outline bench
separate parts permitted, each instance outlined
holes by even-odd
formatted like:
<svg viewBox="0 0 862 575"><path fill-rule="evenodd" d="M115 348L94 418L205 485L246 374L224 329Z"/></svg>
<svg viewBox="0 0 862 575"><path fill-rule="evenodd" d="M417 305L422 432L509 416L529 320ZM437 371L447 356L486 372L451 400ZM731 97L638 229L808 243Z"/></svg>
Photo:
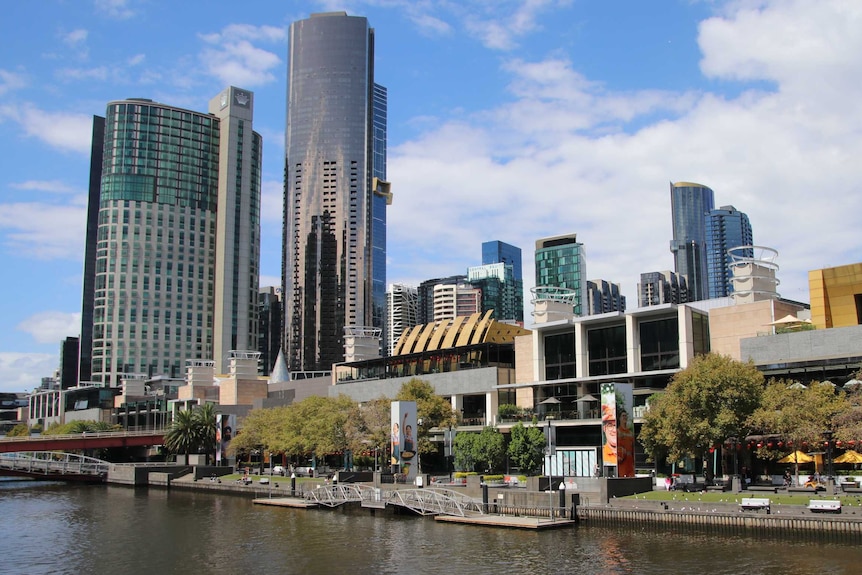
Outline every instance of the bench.
<svg viewBox="0 0 862 575"><path fill-rule="evenodd" d="M771 485L749 485L745 487L746 491L763 492L767 492L778 493L778 486Z"/></svg>
<svg viewBox="0 0 862 575"><path fill-rule="evenodd" d="M857 494L862 493L862 488L856 487L844 487L842 484L842 490L846 493L850 493Z"/></svg>
<svg viewBox="0 0 862 575"><path fill-rule="evenodd" d="M770 499L766 498L742 498L740 504L740 509L744 511L747 510L758 510L765 509L769 514L770 510Z"/></svg>
<svg viewBox="0 0 862 575"><path fill-rule="evenodd" d="M810 500L807 507L811 512L820 512L841 513L841 501L837 500L824 500L818 499L816 500Z"/></svg>

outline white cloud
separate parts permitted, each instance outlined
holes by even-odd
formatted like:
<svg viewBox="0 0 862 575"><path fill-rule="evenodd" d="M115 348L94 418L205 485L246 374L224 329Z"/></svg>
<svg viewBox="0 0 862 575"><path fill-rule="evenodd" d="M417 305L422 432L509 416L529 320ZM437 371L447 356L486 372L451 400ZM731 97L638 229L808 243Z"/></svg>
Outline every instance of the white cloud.
<svg viewBox="0 0 862 575"><path fill-rule="evenodd" d="M0 205L0 229L3 233L4 249L19 256L28 256L43 260L62 258L67 259L79 259L83 248L86 217L86 206L59 206L35 203L13 203Z"/></svg>
<svg viewBox="0 0 862 575"><path fill-rule="evenodd" d="M7 392L29 392L40 386L42 377L52 377L58 366L58 360L56 354L0 352L0 391ZM57 340L58 345L61 340Z"/></svg>
<svg viewBox="0 0 862 575"><path fill-rule="evenodd" d="M0 69L0 95L26 87L27 83L25 76L21 74L14 73L4 69Z"/></svg>
<svg viewBox="0 0 862 575"><path fill-rule="evenodd" d="M68 194L80 192L79 189L59 180L31 180L29 181L9 184L11 188L22 190L31 191L38 191L62 194Z"/></svg>
<svg viewBox="0 0 862 575"><path fill-rule="evenodd" d="M81 320L81 314L55 311L45 311L33 315L17 325L16 329L29 334L37 343L44 344L58 343L68 337L76 337L80 334Z"/></svg>
<svg viewBox="0 0 862 575"><path fill-rule="evenodd" d="M131 18L136 14L135 10L131 8L132 0L94 0L94 5L97 11L110 18L122 20Z"/></svg>
<svg viewBox="0 0 862 575"><path fill-rule="evenodd" d="M281 223L283 218L283 195L284 191L283 182L279 181L263 181L261 195L261 220L273 223Z"/></svg>
<svg viewBox="0 0 862 575"><path fill-rule="evenodd" d="M126 62L128 66L136 66L144 62L146 58L145 54L136 54L128 59Z"/></svg>
<svg viewBox="0 0 862 575"><path fill-rule="evenodd" d="M87 41L88 35L88 31L85 29L77 29L63 35L62 38L63 42L70 46L77 46Z"/></svg>
<svg viewBox="0 0 862 575"><path fill-rule="evenodd" d="M89 154L92 134L92 117L87 115L49 112L40 109L30 104L19 106L8 106L0 107L0 120L6 118L17 122L24 131L27 136L36 138L57 149Z"/></svg>
<svg viewBox="0 0 862 575"><path fill-rule="evenodd" d="M588 277L618 282L634 308L639 273L672 269L669 181L695 181L714 188L717 206L730 204L750 215L756 243L778 249L782 296L808 302L807 270L855 262L862 251L862 237L852 233L862 206L858 182L862 180L862 104L849 86L859 74L833 84L822 82L826 70L855 70L862 65L862 25L837 34L824 23L856 19L856 4L835 1L822 4L763 2L756 28L776 48L763 52L761 43L741 41L755 32L746 5L722 18L711 19L700 28L704 67L714 76L732 76L733 64L751 62L741 78L774 82L775 90L751 90L731 99L713 93L613 92L579 75L566 60L514 61L504 66L511 75L512 102L471 117L443 123L417 140L390 148L389 173L396 194L389 212L389 281L461 273L480 260L480 242L499 239L523 248L526 285L533 285L532 250L536 238L574 232L586 247ZM787 30L805 29L810 46L831 45L812 58L818 64L785 71L780 47L790 41ZM446 253L447 269L431 264ZM788 3L781 27L778 8Z"/></svg>
<svg viewBox="0 0 862 575"><path fill-rule="evenodd" d="M249 88L270 83L276 80L274 69L278 69L281 63L280 58L274 53L253 45L252 41L275 43L283 43L286 38L286 29L270 26L257 26L233 24L226 27L219 33L200 35L201 40L215 47L203 49L200 59L209 73L219 79L222 83L241 86Z"/></svg>

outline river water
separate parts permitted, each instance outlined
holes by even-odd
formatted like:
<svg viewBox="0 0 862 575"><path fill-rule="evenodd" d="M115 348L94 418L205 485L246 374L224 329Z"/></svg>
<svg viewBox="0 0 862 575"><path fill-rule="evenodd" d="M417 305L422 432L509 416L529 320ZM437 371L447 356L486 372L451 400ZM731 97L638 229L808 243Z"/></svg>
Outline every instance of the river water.
<svg viewBox="0 0 862 575"><path fill-rule="evenodd" d="M628 527L578 527L539 532L438 523L429 518L389 514L371 516L369 510L304 510L255 505L247 497L187 491L0 480L0 516L4 526L0 541L0 574L163 575L178 573L271 574L510 574L742 574L749 575L822 573L832 575L862 572L862 551L859 546L843 542L711 534Z"/></svg>

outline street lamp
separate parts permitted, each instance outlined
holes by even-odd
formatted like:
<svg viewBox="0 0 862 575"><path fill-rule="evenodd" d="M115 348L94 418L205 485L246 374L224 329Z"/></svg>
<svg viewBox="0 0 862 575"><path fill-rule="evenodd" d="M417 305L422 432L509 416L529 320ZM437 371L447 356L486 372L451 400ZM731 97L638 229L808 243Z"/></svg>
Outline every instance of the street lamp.
<svg viewBox="0 0 862 575"><path fill-rule="evenodd" d="M552 521L554 521L553 501L553 478L551 470L552 458L554 454L552 443L552 425L551 416L548 416L547 421L548 425L547 434L548 438L547 453L547 468L549 500L549 516Z"/></svg>
<svg viewBox="0 0 862 575"><path fill-rule="evenodd" d="M833 443L832 440L834 431L830 430L827 430L822 433L826 440L827 469L827 479L832 481L833 475L833 468L832 447Z"/></svg>

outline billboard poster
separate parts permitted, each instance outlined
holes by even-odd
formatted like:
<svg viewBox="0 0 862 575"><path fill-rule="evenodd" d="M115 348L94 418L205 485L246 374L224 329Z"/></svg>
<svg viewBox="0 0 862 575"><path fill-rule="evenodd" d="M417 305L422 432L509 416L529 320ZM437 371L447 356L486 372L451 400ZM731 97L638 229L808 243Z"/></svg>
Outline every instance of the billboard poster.
<svg viewBox="0 0 862 575"><path fill-rule="evenodd" d="M236 418L236 414L226 414L216 413L216 465L220 465L223 460L227 461L226 449L234 434Z"/></svg>
<svg viewBox="0 0 862 575"><path fill-rule="evenodd" d="M416 403L412 401L393 401L391 405L391 463L393 472L404 474L408 482L412 481L418 473L418 448L416 430L416 422L417 416Z"/></svg>
<svg viewBox="0 0 862 575"><path fill-rule="evenodd" d="M607 467L616 467L616 477L635 477L634 458L634 434L632 410L633 398L633 388L631 384L623 383L602 383L600 389L601 394L602 446L603 465Z"/></svg>

